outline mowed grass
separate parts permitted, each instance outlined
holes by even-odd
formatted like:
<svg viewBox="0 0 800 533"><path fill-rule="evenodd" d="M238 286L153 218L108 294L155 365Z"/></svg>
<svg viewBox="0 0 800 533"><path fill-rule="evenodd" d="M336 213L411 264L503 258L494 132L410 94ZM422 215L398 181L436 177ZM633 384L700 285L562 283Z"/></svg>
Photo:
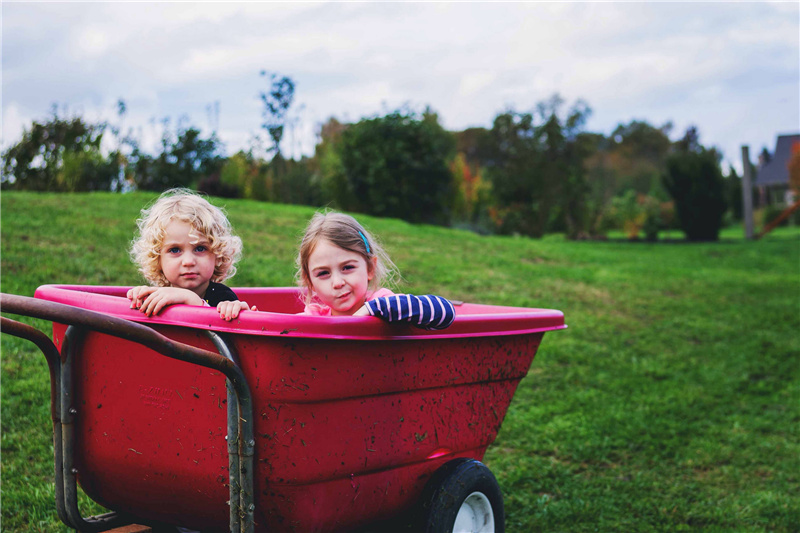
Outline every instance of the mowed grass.
<svg viewBox="0 0 800 533"><path fill-rule="evenodd" d="M408 292L435 293L458 300L518 306L562 309L570 329L546 334L528 376L521 382L497 439L484 458L497 477L505 496L508 532L659 531L798 531L800 520L800 230L780 229L758 242L745 242L740 229L725 230L722 242L702 244L675 243L569 242L557 235L538 240L509 237L484 237L461 231L358 216L382 240L404 275ZM132 285L142 283L126 253L140 208L156 196L149 194L40 194L2 193L2 291L30 296L41 283ZM2 335L2 526L4 531L63 531L54 508L48 374L44 358L26 342ZM225 207L245 246L245 256L231 286L292 286L295 246L312 209L239 200L213 199ZM24 318L48 333L50 324ZM101 511L85 502L85 512Z"/></svg>

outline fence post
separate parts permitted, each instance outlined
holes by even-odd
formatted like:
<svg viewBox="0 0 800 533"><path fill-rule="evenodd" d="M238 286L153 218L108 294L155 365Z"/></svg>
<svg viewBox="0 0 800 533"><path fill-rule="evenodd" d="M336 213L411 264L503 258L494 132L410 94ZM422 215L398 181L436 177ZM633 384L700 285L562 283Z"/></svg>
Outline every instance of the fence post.
<svg viewBox="0 0 800 533"><path fill-rule="evenodd" d="M751 166L749 156L749 148L746 144L741 147L743 167L742 193L745 234L746 240L752 240L754 237L753 222L753 210Z"/></svg>

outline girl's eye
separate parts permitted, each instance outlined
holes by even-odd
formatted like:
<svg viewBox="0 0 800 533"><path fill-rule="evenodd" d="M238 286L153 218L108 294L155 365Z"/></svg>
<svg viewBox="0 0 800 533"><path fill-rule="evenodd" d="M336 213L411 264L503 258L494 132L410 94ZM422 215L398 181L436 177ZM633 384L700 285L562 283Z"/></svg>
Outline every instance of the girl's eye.
<svg viewBox="0 0 800 533"><path fill-rule="evenodd" d="M315 277L320 278L327 276L330 273L326 270L320 270L315 273Z"/></svg>
<svg viewBox="0 0 800 533"><path fill-rule="evenodd" d="M195 248L195 250L196 252L201 253L205 252L209 249L207 247L203 245L200 245Z"/></svg>
<svg viewBox="0 0 800 533"><path fill-rule="evenodd" d="M176 246L175 246L168 248L167 252L171 254L179 253L180 252L180 248Z"/></svg>
<svg viewBox="0 0 800 533"><path fill-rule="evenodd" d="M345 265L343 268L344 272L345 271L351 270L355 268L355 265Z"/></svg>

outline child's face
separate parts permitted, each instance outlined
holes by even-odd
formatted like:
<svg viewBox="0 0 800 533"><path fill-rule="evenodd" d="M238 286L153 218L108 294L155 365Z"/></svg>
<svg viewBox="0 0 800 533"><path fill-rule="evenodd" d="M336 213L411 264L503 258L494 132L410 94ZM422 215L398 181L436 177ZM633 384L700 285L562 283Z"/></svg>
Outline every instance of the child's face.
<svg viewBox="0 0 800 533"><path fill-rule="evenodd" d="M369 284L374 272L362 255L339 247L327 240L320 240L316 245L308 260L308 270L313 290L322 302L330 307L334 316L351 315L357 311L364 303Z"/></svg>
<svg viewBox="0 0 800 533"><path fill-rule="evenodd" d="M205 236L196 231L191 224L178 220L172 220L166 227L160 255L161 268L166 278L172 286L188 289L203 298L215 270L216 256L211 252L209 243Z"/></svg>

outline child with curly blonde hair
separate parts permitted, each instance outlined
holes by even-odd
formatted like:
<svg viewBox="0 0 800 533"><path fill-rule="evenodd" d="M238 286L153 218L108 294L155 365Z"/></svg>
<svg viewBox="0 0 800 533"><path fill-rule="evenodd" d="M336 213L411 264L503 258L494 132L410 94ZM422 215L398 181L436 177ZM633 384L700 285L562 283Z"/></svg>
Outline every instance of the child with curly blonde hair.
<svg viewBox="0 0 800 533"><path fill-rule="evenodd" d="M236 262L241 258L242 240L233 233L231 225L222 210L212 205L203 197L187 189L173 189L163 193L153 205L142 210L138 223L139 235L133 241L130 253L140 272L152 285L133 287L126 295L131 301L131 308L140 310L148 316L157 314L169 305L182 304L215 306L223 319L230 320L237 316L242 307L235 293L221 282L233 276L236 271Z"/></svg>

